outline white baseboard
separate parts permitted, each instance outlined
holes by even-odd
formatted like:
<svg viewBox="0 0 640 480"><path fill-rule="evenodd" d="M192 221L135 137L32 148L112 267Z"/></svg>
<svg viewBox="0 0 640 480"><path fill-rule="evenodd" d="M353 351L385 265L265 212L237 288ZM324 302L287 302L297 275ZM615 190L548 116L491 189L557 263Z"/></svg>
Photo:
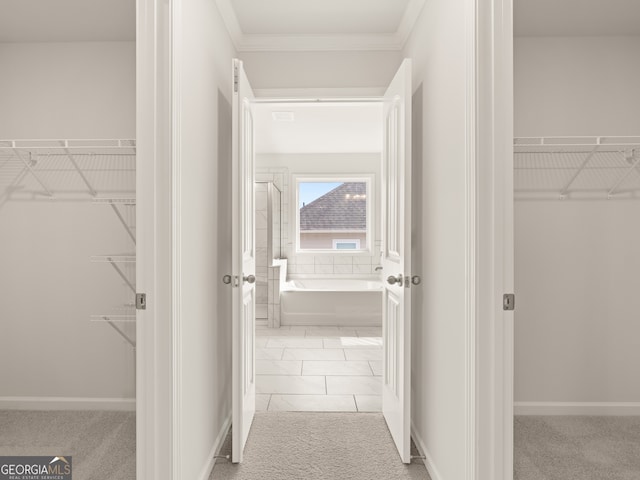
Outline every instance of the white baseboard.
<svg viewBox="0 0 640 480"><path fill-rule="evenodd" d="M218 434L217 438L216 438L209 454L207 462L202 469L200 474L198 478L200 480L208 480L214 467L216 460L215 456L217 455L226 437L228 432L231 425L232 415L231 417L231 411L224 421L221 429Z"/></svg>
<svg viewBox="0 0 640 480"><path fill-rule="evenodd" d="M436 467L434 462L425 445L413 422L411 422L411 435L415 443L417 448L421 455L425 456L424 463L427 470L431 479L432 480L442 480L442 477Z"/></svg>
<svg viewBox="0 0 640 480"><path fill-rule="evenodd" d="M514 402L514 415L520 415L559 416L564 415L568 416L575 415L604 416L636 416L640 415L640 402Z"/></svg>
<svg viewBox="0 0 640 480"><path fill-rule="evenodd" d="M0 410L93 410L116 411L136 411L136 402L135 398L95 398L73 397L0 397Z"/></svg>

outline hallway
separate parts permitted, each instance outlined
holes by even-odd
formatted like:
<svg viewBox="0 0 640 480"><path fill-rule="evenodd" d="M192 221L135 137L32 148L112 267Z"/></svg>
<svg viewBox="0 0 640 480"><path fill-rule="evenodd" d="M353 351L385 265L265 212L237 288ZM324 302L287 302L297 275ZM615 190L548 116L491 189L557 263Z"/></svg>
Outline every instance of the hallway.
<svg viewBox="0 0 640 480"><path fill-rule="evenodd" d="M350 480L400 480L404 479L431 480L421 460L414 460L409 466L402 463L382 415L378 413L311 413L289 412L257 412L246 444L243 464L233 464L220 458L214 468L209 480L327 480L331 479ZM231 451L230 434L222 449L221 455L229 455Z"/></svg>

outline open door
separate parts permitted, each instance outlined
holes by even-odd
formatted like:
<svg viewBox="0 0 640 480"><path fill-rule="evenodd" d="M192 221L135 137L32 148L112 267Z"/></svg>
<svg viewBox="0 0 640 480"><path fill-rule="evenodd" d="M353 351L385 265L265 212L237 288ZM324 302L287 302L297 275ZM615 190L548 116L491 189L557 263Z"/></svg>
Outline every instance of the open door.
<svg viewBox="0 0 640 480"><path fill-rule="evenodd" d="M232 462L237 463L242 461L243 450L249 433L255 412L255 360L254 356L255 322L255 259L254 176L254 125L252 107L253 94L241 61L234 58L233 62L232 149L232 251L232 333Z"/></svg>
<svg viewBox="0 0 640 480"><path fill-rule="evenodd" d="M405 58L384 96L384 141L382 161L382 209L383 243L382 259L383 275L383 388L382 411L403 463L410 463L411 323L411 295L412 277L409 271L411 266L411 75L411 60Z"/></svg>

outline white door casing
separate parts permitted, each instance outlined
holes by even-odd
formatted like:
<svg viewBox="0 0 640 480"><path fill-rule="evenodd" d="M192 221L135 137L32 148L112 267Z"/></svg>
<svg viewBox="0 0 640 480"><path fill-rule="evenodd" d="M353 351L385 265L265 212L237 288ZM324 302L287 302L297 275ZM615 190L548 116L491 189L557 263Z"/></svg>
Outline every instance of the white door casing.
<svg viewBox="0 0 640 480"><path fill-rule="evenodd" d="M410 418L411 328L411 234L411 60L405 58L384 96L383 121L384 140L382 162L382 215L383 237L382 247L383 301L383 391L382 408L385 419L403 462L410 463Z"/></svg>
<svg viewBox="0 0 640 480"><path fill-rule="evenodd" d="M237 463L242 461L243 451L251 426L255 412L255 277L254 156L254 121L252 107L253 94L244 70L242 61L233 59L232 149L232 269L232 323L232 462Z"/></svg>

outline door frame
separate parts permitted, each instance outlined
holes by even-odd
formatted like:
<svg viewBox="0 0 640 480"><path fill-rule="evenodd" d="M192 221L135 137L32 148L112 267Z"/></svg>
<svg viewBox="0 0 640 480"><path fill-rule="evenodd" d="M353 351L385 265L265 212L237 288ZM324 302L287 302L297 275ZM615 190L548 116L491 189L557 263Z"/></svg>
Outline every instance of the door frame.
<svg viewBox="0 0 640 480"><path fill-rule="evenodd" d="M179 457L178 412L177 407L180 391L176 376L180 350L176 335L179 324L179 278L174 268L180 265L175 241L178 230L175 223L178 204L176 174L179 159L175 141L179 134L180 119L175 117L178 87L178 68L174 52L176 34L173 30L179 13L179 2L172 0L136 0L136 132L137 141L136 214L137 220L136 273L137 291L147 295L146 310L137 310L136 334L136 478L140 480L170 480L178 478Z"/></svg>
<svg viewBox="0 0 640 480"><path fill-rule="evenodd" d="M514 292L513 176L513 0L465 0L467 24L467 159L467 282L466 289L467 317L466 321L467 417L467 480L513 480L513 375L514 313L502 309L502 295Z"/></svg>
<svg viewBox="0 0 640 480"><path fill-rule="evenodd" d="M467 281L463 293L466 306L466 391L465 480L511 480L513 473L513 313L501 311L501 295L513 290L513 204L512 199L513 81L513 0L465 0L467 68L467 153L465 157L467 190L466 241ZM178 424L174 397L180 397L177 364L181 347L175 340L179 277L175 276L174 215L177 200L174 179L175 158L174 141L180 121L174 98L179 77L179 64L174 57L174 43L178 37L174 11L179 13L179 0L137 0L136 86L138 167L145 175L137 175L138 255L138 290L147 293L147 311L137 313L137 424L137 480L171 479L179 461L179 437L174 429ZM358 97L359 93L350 90L347 96ZM369 88L365 96L378 96ZM304 96L299 89L292 97Z"/></svg>

